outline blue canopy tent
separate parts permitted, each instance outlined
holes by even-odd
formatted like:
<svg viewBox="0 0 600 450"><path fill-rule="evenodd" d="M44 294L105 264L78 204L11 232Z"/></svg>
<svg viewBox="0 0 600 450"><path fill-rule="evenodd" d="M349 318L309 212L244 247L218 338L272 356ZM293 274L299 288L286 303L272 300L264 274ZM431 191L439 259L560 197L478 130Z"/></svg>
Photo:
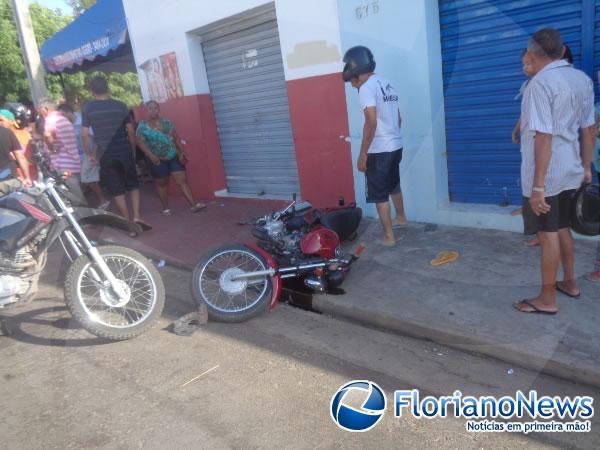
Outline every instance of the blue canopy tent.
<svg viewBox="0 0 600 450"><path fill-rule="evenodd" d="M98 0L96 4L87 10L70 24L47 40L43 45L41 51L41 58L47 72L56 74L98 70L105 72L135 72L136 68L128 35L127 26L122 0Z"/></svg>

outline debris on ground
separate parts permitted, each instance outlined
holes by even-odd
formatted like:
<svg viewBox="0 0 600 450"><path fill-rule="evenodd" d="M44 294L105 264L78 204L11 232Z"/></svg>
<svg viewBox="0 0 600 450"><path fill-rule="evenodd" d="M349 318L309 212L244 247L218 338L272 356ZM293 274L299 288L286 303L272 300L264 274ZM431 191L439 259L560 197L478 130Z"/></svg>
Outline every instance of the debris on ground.
<svg viewBox="0 0 600 450"><path fill-rule="evenodd" d="M217 365L195 377L185 383L180 386L180 388L182 388L193 382L197 380L203 376L219 368L219 365Z"/></svg>
<svg viewBox="0 0 600 450"><path fill-rule="evenodd" d="M172 330L174 334L181 336L190 336L200 328L200 327L208 322L208 313L206 305L202 304L198 309L181 317L174 322Z"/></svg>

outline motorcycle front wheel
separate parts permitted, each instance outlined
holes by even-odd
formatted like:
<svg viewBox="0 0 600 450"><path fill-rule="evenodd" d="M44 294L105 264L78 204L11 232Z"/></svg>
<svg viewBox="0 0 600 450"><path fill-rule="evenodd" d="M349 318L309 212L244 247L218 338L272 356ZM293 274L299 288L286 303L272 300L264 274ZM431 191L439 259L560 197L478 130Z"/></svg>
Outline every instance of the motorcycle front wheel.
<svg viewBox="0 0 600 450"><path fill-rule="evenodd" d="M67 272L65 283L65 302L72 315L84 329L99 337L111 340L126 340L142 334L156 322L162 313L165 300L165 291L162 279L156 268L141 254L128 248L117 246L100 246L98 251L122 288L127 294L127 298L120 300L114 293L109 284L105 283L100 271L87 255L82 255L75 260Z"/></svg>
<svg viewBox="0 0 600 450"><path fill-rule="evenodd" d="M261 275L250 278L234 278L238 275L250 272L257 272L267 270L267 265L261 255L245 246L235 245L220 248L204 256L196 266L192 278L192 292L197 302L206 304L210 318L222 322L242 322L263 313L268 309L271 297L272 285L270 275Z"/></svg>

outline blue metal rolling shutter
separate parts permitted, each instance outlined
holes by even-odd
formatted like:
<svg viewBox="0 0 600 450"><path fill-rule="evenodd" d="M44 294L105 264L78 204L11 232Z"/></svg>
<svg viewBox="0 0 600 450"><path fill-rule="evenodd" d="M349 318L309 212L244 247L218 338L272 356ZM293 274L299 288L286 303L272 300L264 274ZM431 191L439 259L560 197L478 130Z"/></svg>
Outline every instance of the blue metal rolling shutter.
<svg viewBox="0 0 600 450"><path fill-rule="evenodd" d="M455 202L498 204L521 204L519 147L511 143L511 131L519 116L520 102L514 99L525 78L520 61L520 54L527 44L528 37L539 28L549 26L559 29L565 41L573 50L576 67L580 67L582 51L582 18L583 4L586 0L439 0L446 122L446 133L450 199ZM596 40L600 39L596 30ZM599 54L597 49L596 62Z"/></svg>
<svg viewBox="0 0 600 450"><path fill-rule="evenodd" d="M600 95L598 80L598 71L600 71L600 0L591 0L595 2L594 6L594 26L593 49L593 73L590 75L595 83L596 101L600 100Z"/></svg>

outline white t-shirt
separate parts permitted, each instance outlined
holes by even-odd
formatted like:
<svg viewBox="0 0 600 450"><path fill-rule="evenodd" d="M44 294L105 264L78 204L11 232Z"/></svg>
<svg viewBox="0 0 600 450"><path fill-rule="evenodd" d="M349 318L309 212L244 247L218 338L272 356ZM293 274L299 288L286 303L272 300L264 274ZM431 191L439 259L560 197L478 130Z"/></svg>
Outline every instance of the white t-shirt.
<svg viewBox="0 0 600 450"><path fill-rule="evenodd" d="M373 73L369 78L359 89L359 99L362 111L369 107L375 107L377 115L377 126L374 138L369 148L368 153L381 153L394 151L403 148L403 140L400 125L400 115L398 97L396 91L388 80L386 80Z"/></svg>

